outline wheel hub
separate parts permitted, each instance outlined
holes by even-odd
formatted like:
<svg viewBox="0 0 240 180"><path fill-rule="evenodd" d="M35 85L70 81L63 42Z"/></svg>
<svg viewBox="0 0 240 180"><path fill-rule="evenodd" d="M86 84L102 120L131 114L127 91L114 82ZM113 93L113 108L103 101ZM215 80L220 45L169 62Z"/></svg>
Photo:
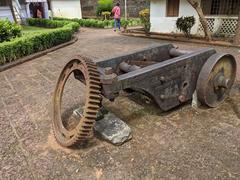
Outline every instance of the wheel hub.
<svg viewBox="0 0 240 180"><path fill-rule="evenodd" d="M217 53L210 57L204 65L200 73L198 78L196 90L197 90L198 98L202 104L204 104L210 107L215 107L224 101L224 100L228 95L235 80L236 72L236 62L233 56L232 56L228 54L219 54Z"/></svg>

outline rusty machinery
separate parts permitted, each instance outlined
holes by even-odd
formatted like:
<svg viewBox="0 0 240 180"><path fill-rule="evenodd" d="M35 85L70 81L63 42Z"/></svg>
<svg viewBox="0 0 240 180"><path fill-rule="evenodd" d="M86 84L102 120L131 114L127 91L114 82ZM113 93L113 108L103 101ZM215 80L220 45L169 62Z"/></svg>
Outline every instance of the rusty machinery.
<svg viewBox="0 0 240 180"><path fill-rule="evenodd" d="M77 56L67 63L62 71L58 80L54 95L54 109L53 128L56 139L63 146L72 146L91 137L94 123L101 104L102 96L112 101L118 96L120 91L136 91L141 92L153 99L162 110L167 111L188 101L191 100L195 91L200 102L209 107L215 107L225 100L234 82L236 74L236 62L234 57L229 54L217 53L213 48L207 48L192 52L182 51L177 49L171 44L164 44L162 45L156 45L140 51L112 58L100 60L94 63L91 59L81 56ZM73 128L66 128L63 122L61 108L63 92L66 82L72 73L74 78L85 84L86 91L84 104L81 112L74 116L67 117L78 121Z"/></svg>

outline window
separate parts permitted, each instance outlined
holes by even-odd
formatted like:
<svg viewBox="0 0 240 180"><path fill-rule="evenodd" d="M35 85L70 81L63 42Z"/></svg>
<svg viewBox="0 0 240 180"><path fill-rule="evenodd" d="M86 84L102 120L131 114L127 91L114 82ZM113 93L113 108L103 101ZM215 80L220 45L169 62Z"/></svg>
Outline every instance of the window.
<svg viewBox="0 0 240 180"><path fill-rule="evenodd" d="M219 14L220 6L220 0L213 0L212 3L211 10L211 14Z"/></svg>
<svg viewBox="0 0 240 180"><path fill-rule="evenodd" d="M180 0L167 0L167 16L170 17L178 17L179 15L179 4Z"/></svg>
<svg viewBox="0 0 240 180"><path fill-rule="evenodd" d="M202 8L205 15L230 15L234 16L239 14L238 13L240 10L240 0L202 0L201 3Z"/></svg>
<svg viewBox="0 0 240 180"><path fill-rule="evenodd" d="M18 0L19 2L19 4L25 4L25 0Z"/></svg>
<svg viewBox="0 0 240 180"><path fill-rule="evenodd" d="M0 6L8 6L10 4L8 0L0 0Z"/></svg>

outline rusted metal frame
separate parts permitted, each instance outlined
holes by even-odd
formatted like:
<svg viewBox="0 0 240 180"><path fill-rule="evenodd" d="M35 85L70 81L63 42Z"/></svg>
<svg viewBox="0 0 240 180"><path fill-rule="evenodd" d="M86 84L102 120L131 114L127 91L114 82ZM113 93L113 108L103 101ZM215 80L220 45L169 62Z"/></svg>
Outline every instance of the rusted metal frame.
<svg viewBox="0 0 240 180"><path fill-rule="evenodd" d="M140 69L141 69L141 67L136 65L130 65L130 64L126 62L122 62L121 64L120 62L119 69L127 73L133 71Z"/></svg>
<svg viewBox="0 0 240 180"><path fill-rule="evenodd" d="M98 67L103 68L108 67L112 67L115 71L121 62L128 61L140 61L144 59L144 57L147 61L149 59L152 61L156 61L160 62L171 58L169 54L169 50L175 47L171 44L160 44L162 45L157 44L159 45L155 45L149 46L149 47L142 50L127 54L116 57L106 59L98 60L96 63Z"/></svg>
<svg viewBox="0 0 240 180"><path fill-rule="evenodd" d="M154 64L135 71L120 75L117 78L112 84L108 85L103 85L106 97L113 98L118 95L119 91L126 89L132 89L144 91L148 94L154 99L161 109L168 110L179 105L184 102L191 99L196 86L197 79L201 69L203 65L211 55L215 54L217 52L213 49L208 48L195 52Z"/></svg>
<svg viewBox="0 0 240 180"><path fill-rule="evenodd" d="M169 53L171 57L175 57L182 56L182 55L192 53L192 51L188 51L176 49L177 48L173 48L169 50Z"/></svg>

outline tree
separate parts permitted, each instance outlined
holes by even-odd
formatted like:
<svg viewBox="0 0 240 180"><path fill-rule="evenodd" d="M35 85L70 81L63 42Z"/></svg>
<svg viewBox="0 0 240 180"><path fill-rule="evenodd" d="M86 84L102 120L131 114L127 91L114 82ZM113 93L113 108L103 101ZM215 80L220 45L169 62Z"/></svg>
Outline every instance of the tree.
<svg viewBox="0 0 240 180"><path fill-rule="evenodd" d="M207 39L207 40L211 41L212 37L211 39L211 34L208 28L208 24L206 19L203 13L202 9L198 0L187 0L197 12L199 16L201 24L202 24L204 30L205 36Z"/></svg>
<svg viewBox="0 0 240 180"><path fill-rule="evenodd" d="M239 45L240 45L240 11L238 17L238 22L237 26L236 33L234 40L234 44Z"/></svg>
<svg viewBox="0 0 240 180"><path fill-rule="evenodd" d="M113 7L113 0L98 0L97 12L96 12L98 16L102 14L102 12L111 12Z"/></svg>
<svg viewBox="0 0 240 180"><path fill-rule="evenodd" d="M12 0L9 0L8 2L12 15L15 22L16 23L17 23L17 19L15 13L14 14L14 9Z"/></svg>

